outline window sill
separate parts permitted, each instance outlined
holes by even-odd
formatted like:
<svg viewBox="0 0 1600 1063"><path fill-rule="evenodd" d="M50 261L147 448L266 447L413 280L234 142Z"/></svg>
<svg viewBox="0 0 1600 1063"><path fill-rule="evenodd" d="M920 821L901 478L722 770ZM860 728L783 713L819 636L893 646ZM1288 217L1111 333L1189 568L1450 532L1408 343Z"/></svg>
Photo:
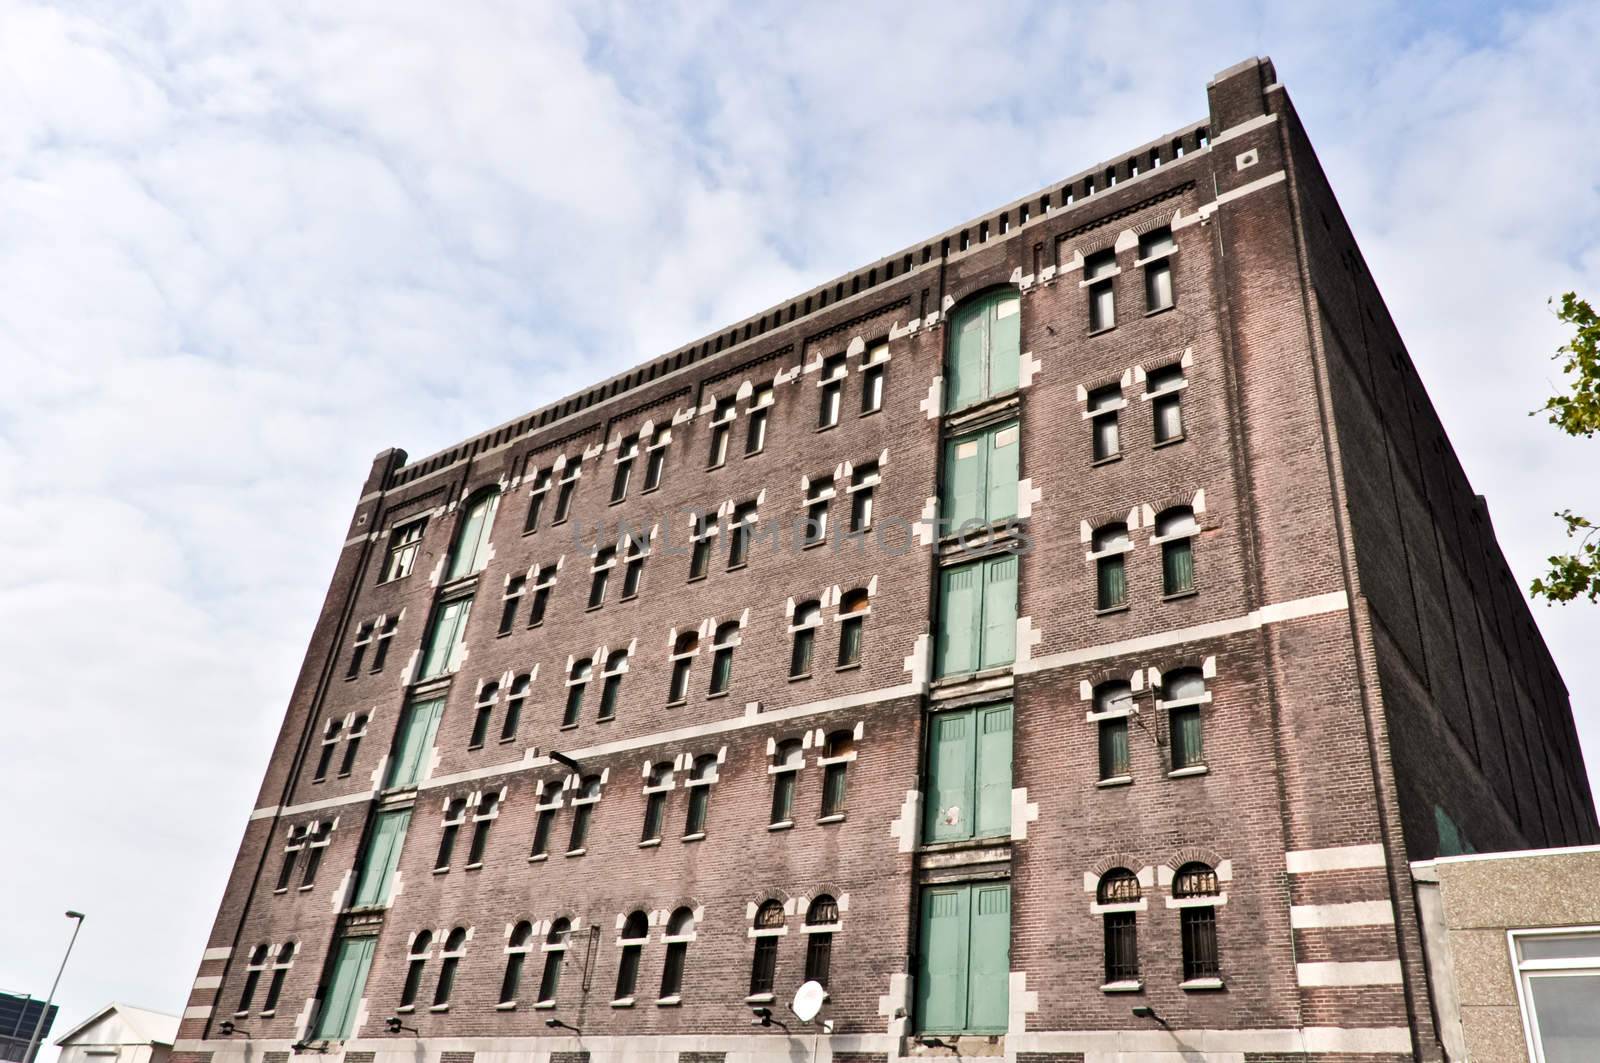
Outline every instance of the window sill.
<svg viewBox="0 0 1600 1063"><path fill-rule="evenodd" d="M863 667L860 661L852 663L836 665L836 672L845 672L859 670Z"/></svg>
<svg viewBox="0 0 1600 1063"><path fill-rule="evenodd" d="M743 570L748 567L748 562L742 562L735 564L730 564L725 570L729 572L735 572Z"/></svg>
<svg viewBox="0 0 1600 1063"><path fill-rule="evenodd" d="M429 1011L433 1013L441 1013L446 1012L450 1009L448 1003L444 1004L438 1004L430 1006Z"/></svg>
<svg viewBox="0 0 1600 1063"><path fill-rule="evenodd" d="M1191 589L1169 594L1163 594L1162 601L1176 601L1194 597L1198 595L1198 589Z"/></svg>
<svg viewBox="0 0 1600 1063"><path fill-rule="evenodd" d="M528 625L528 629L534 629L532 628L542 627L544 622L542 618L537 621L531 621Z"/></svg>
<svg viewBox="0 0 1600 1063"><path fill-rule="evenodd" d="M434 875L441 875L449 872L451 867L446 866L444 867L437 867L433 869L431 873Z"/></svg>
<svg viewBox="0 0 1600 1063"><path fill-rule="evenodd" d="M801 550L808 550L825 545L828 541L826 537L824 537L809 541L802 542Z"/></svg>
<svg viewBox="0 0 1600 1063"><path fill-rule="evenodd" d="M1100 988L1103 993L1118 993L1139 992L1144 989L1144 982L1138 978L1133 980L1121 980L1103 984Z"/></svg>
<svg viewBox="0 0 1600 1063"><path fill-rule="evenodd" d="M406 1004L398 1006L394 1009L396 1013L403 1014L412 1014L415 1010L415 1005L411 1004Z"/></svg>
<svg viewBox="0 0 1600 1063"><path fill-rule="evenodd" d="M661 843L661 839L658 837L641 840L638 844L638 848L649 848L658 847Z"/></svg>
<svg viewBox="0 0 1600 1063"><path fill-rule="evenodd" d="M536 1009L553 1009L555 1006L555 1000L542 1000L534 1003L533 1007Z"/></svg>
<svg viewBox="0 0 1600 1063"><path fill-rule="evenodd" d="M464 866L463 871L472 871L481 870L484 865L481 861L478 861Z"/></svg>
<svg viewBox="0 0 1600 1063"><path fill-rule="evenodd" d="M703 582L708 578L704 573L700 575L693 575L689 576L686 582L691 583Z"/></svg>
<svg viewBox="0 0 1600 1063"><path fill-rule="evenodd" d="M471 752L481 750L483 747L483 743L478 743L476 744L469 744L466 751Z"/></svg>
<svg viewBox="0 0 1600 1063"><path fill-rule="evenodd" d="M626 502L626 495L619 497L614 497L608 502L608 506L617 506Z"/></svg>
<svg viewBox="0 0 1600 1063"><path fill-rule="evenodd" d="M753 450L746 450L743 455L744 458L749 458L758 456L764 453L764 446Z"/></svg>
<svg viewBox="0 0 1600 1063"><path fill-rule="evenodd" d="M1091 461L1091 467L1098 467L1112 464L1122 460L1123 455L1121 451Z"/></svg>
<svg viewBox="0 0 1600 1063"><path fill-rule="evenodd" d="M599 603L590 604L585 607L585 613L591 613L596 612L604 607L604 602Z"/></svg>
<svg viewBox="0 0 1600 1063"><path fill-rule="evenodd" d="M633 997L628 997L611 1001L609 1005L613 1008L631 1008L635 1006L635 1001Z"/></svg>
<svg viewBox="0 0 1600 1063"><path fill-rule="evenodd" d="M502 737L498 740L498 744L502 744L502 745L511 743L515 741L515 735Z"/></svg>
<svg viewBox="0 0 1600 1063"><path fill-rule="evenodd" d="M814 432L819 433L829 431L834 429L838 426L836 421L834 424L825 425L821 425L815 428Z"/></svg>
<svg viewBox="0 0 1600 1063"><path fill-rule="evenodd" d="M706 696L706 700L713 700L727 697L729 693L728 689L723 691L709 692Z"/></svg>
<svg viewBox="0 0 1600 1063"><path fill-rule="evenodd" d="M1169 439L1155 442L1152 445L1152 449L1160 449L1182 443L1186 441L1187 435L1179 435Z"/></svg>
<svg viewBox="0 0 1600 1063"><path fill-rule="evenodd" d="M684 835L681 840L686 843L696 842L704 839L706 835L704 831Z"/></svg>
<svg viewBox="0 0 1600 1063"><path fill-rule="evenodd" d="M768 992L750 994L744 998L745 1003L750 1004L758 1004L771 1003L775 1001L775 997L774 993Z"/></svg>
<svg viewBox="0 0 1600 1063"><path fill-rule="evenodd" d="M579 725L577 721L569 723L564 723L560 725L559 730L566 731L575 730Z"/></svg>
<svg viewBox="0 0 1600 1063"><path fill-rule="evenodd" d="M528 858L529 862L540 862L548 860L548 853L539 853L532 855Z"/></svg>
<svg viewBox="0 0 1600 1063"><path fill-rule="evenodd" d="M1097 329L1090 330L1086 335L1090 337L1100 336L1115 330L1117 325L1113 324Z"/></svg>
<svg viewBox="0 0 1600 1063"><path fill-rule="evenodd" d="M1223 980L1217 977L1191 979L1181 982L1179 988L1185 990L1198 990L1202 991L1220 990L1225 988Z"/></svg>
<svg viewBox="0 0 1600 1063"><path fill-rule="evenodd" d="M360 673L358 672L353 674L347 674L344 678L344 682L352 682L360 678Z"/></svg>
<svg viewBox="0 0 1600 1063"><path fill-rule="evenodd" d="M1167 778L1180 778L1200 776L1208 774L1209 768L1204 765L1196 765L1196 766L1181 768L1172 770L1167 773Z"/></svg>
<svg viewBox="0 0 1600 1063"><path fill-rule="evenodd" d="M247 1018L250 1013L246 1010L244 1011L237 1011L233 1013L235 1018Z"/></svg>
<svg viewBox="0 0 1600 1063"><path fill-rule="evenodd" d="M297 887L297 892L303 892L308 891L314 888L315 883L307 883Z"/></svg>
<svg viewBox="0 0 1600 1063"><path fill-rule="evenodd" d="M625 602L637 600L639 596L637 592L630 594L625 594L618 599L619 602Z"/></svg>
<svg viewBox="0 0 1600 1063"><path fill-rule="evenodd" d="M288 886L275 888L272 892L276 895L286 894L288 891L288 887Z"/></svg>
<svg viewBox="0 0 1600 1063"><path fill-rule="evenodd" d="M1144 317L1150 318L1175 309L1175 302L1164 306L1148 310L1144 313Z"/></svg>
<svg viewBox="0 0 1600 1063"><path fill-rule="evenodd" d="M495 1010L500 1011L509 1011L517 1009L517 1001L500 1002L495 1006Z"/></svg>
<svg viewBox="0 0 1600 1063"><path fill-rule="evenodd" d="M505 638L512 634L512 630L508 629L506 630L497 631L496 639Z"/></svg>
<svg viewBox="0 0 1600 1063"><path fill-rule="evenodd" d="M1109 788L1123 786L1132 784L1133 780L1132 775L1122 775L1099 780L1095 783L1097 788Z"/></svg>
<svg viewBox="0 0 1600 1063"><path fill-rule="evenodd" d="M566 851L564 855L569 858L585 856L586 848L579 848Z"/></svg>
<svg viewBox="0 0 1600 1063"><path fill-rule="evenodd" d="M820 817L816 822L820 825L832 824L845 821L846 817L846 813L837 813Z"/></svg>
<svg viewBox="0 0 1600 1063"><path fill-rule="evenodd" d="M658 999L655 1003L659 1007L676 1007L681 1005L681 997L677 995L667 997Z"/></svg>
<svg viewBox="0 0 1600 1063"><path fill-rule="evenodd" d="M258 1013L258 1018L265 1019L275 1018L276 1012L276 1008Z"/></svg>
<svg viewBox="0 0 1600 1063"><path fill-rule="evenodd" d="M1130 605L1124 604L1095 610L1095 616L1109 616L1129 611Z"/></svg>
<svg viewBox="0 0 1600 1063"><path fill-rule="evenodd" d="M800 674L788 676L788 682L796 682L810 679L813 673L807 672Z"/></svg>
<svg viewBox="0 0 1600 1063"><path fill-rule="evenodd" d="M770 823L767 827L767 831L778 831L791 829L795 824L791 819L774 823Z"/></svg>
<svg viewBox="0 0 1600 1063"><path fill-rule="evenodd" d="M873 409L861 411L858 416L863 418L877 414L882 412L882 407L880 407Z"/></svg>
<svg viewBox="0 0 1600 1063"><path fill-rule="evenodd" d="M687 698L680 698L675 700L669 700L666 704L667 707L680 707L687 704Z"/></svg>

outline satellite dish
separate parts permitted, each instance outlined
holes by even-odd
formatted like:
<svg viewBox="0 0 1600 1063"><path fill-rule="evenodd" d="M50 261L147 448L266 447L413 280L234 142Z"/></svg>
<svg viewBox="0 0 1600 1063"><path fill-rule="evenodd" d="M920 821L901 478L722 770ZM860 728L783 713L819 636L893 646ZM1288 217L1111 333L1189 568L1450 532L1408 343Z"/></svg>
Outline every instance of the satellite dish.
<svg viewBox="0 0 1600 1063"><path fill-rule="evenodd" d="M808 1022L815 1018L828 996L827 992L821 984L815 981L807 981L800 986L795 995L791 1008L795 1015L802 1021Z"/></svg>

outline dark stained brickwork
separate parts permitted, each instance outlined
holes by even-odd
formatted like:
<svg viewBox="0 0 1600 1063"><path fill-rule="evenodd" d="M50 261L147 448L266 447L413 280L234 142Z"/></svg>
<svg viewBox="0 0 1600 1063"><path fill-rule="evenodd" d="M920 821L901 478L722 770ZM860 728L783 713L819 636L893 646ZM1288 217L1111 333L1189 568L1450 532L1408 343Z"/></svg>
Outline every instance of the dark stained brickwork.
<svg viewBox="0 0 1600 1063"><path fill-rule="evenodd" d="M1172 1031L1226 1032L1216 1057L1257 1061L1439 1059L1405 862L1464 845L1497 850L1595 841L1599 835L1564 688L1441 428L1270 62L1249 61L1212 82L1209 118L602 384L419 462L385 451L366 479L189 1002L178 1056L241 1051L214 1032L240 999L253 947L298 942L275 1015L248 1014L255 1045L304 1038L327 991L338 936L378 934L347 1058L393 1048L382 1020L400 1013L418 1063L465 1063L478 1052L571 1063L646 1051L696 1063L788 1053L780 1029L751 1030L753 1005L850 1063L949 1053L913 1039L920 889L925 883L1003 878L1012 884L1009 1030L954 1039L961 1054L1078 1063L1113 1044L1152 1054L1172 1046L1133 1006L1152 1007ZM940 548L911 529L939 494L946 427L939 416L951 309L1006 288L1020 293L1021 388L992 407L1020 422L1022 525L1016 663L971 681L930 683ZM1013 701L1012 837L987 845L925 845L921 825L929 708ZM878 461L877 546L778 550L769 537L801 518L809 485ZM1223 988L1186 984L1173 874L1196 859L1216 867L1225 899L1216 909ZM1106 992L1094 883L1116 866L1139 874L1138 988ZM376 911L345 911L370 826L381 807L412 809L389 903ZM1171 772L1172 725L1154 695L1163 672L1204 668L1204 771ZM806 906L822 893L839 900L824 1034L786 1007L806 975ZM724 528L704 579L690 580L689 513L759 500L760 534L746 564L730 568ZM445 706L420 788L379 794L408 697L441 696ZM1134 686L1128 781L1102 786L1089 689L1111 679ZM611 546L622 522L654 533L636 597L623 598L620 566L602 607L588 607L597 528ZM1165 597L1153 516L1174 505L1196 510L1195 594ZM442 597L473 595L459 667L445 679L418 684L425 634ZM1088 529L1128 522L1127 609L1097 612ZM474 496L500 489L483 571L446 586L445 567ZM786 906L771 1000L750 999L751 917L768 898ZM645 492L642 452L626 500L611 502L619 442L671 432L660 487ZM1139 236L1171 226L1174 308L1146 314ZM539 474L581 460L569 518L524 532ZM1157 442L1146 377L1172 364L1184 368L1182 439ZM275 891L292 829L332 824L314 883ZM1120 383L1120 457L1094 462L1085 393ZM1117 326L1090 334L1082 261L1112 253ZM802 742L791 825L769 830L774 747ZM794 605L815 598L824 608L810 675L789 677ZM854 736L843 816L823 816L824 742ZM837 668L841 597L869 589L860 665ZM603 780L581 851L571 851L573 773L556 752ZM616 1001L623 919L640 910L650 924L631 995ZM672 912L694 913L680 993L660 999ZM818 430L822 364L843 353L848 365L838 426ZM381 580L394 528L427 518L409 576ZM885 341L889 358L882 411L863 414L864 350ZM692 629L702 634L682 703L667 703L674 639ZM467 855L478 821L447 825L447 808L499 797L478 862ZM741 622L727 694L711 690L714 630ZM660 842L641 840L652 767L670 770ZM715 760L703 831L688 833L690 766ZM773 386L764 450L746 455L753 389ZM601 717L601 663L628 650L614 716ZM508 947L523 920L533 928L517 991L506 999ZM563 721L574 661L597 662L575 723ZM436 1003L445 943L458 927L466 937L447 1002ZM719 403L735 409L726 463L708 469ZM528 624L534 572L560 566L540 624ZM315 778L330 720L348 731L360 716L366 731L352 754L345 736ZM395 621L380 670L372 642L352 671L357 633ZM412 1009L399 1012L418 934L430 933ZM529 858L540 814L560 796L547 855ZM532 675L516 728L505 728L509 688ZM541 948L556 919L573 927L564 953ZM519 577L526 588L502 634L503 596ZM560 965L554 1001L538 1000L548 962ZM482 689L501 684L477 743ZM1379 916L1340 922L1352 902Z"/></svg>

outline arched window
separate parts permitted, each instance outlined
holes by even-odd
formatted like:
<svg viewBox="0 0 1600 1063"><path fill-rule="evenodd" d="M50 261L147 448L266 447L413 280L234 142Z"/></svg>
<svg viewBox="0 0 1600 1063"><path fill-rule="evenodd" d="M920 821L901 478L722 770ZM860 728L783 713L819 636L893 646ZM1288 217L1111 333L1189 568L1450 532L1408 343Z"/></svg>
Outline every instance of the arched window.
<svg viewBox="0 0 1600 1063"><path fill-rule="evenodd" d="M520 725L520 718L531 684L531 676L525 673L515 677L509 690L505 716L503 722L500 737L502 743L514 739Z"/></svg>
<svg viewBox="0 0 1600 1063"><path fill-rule="evenodd" d="M659 997L663 1001L680 999L681 995L687 947L695 938L694 914L688 907L680 907L674 911L669 920L664 938L667 948Z"/></svg>
<svg viewBox="0 0 1600 1063"><path fill-rule="evenodd" d="M1204 765L1203 745L1202 706L1210 700L1201 669L1185 668L1165 674L1161 690L1162 707L1168 713L1171 754L1171 771L1183 771L1200 768Z"/></svg>
<svg viewBox="0 0 1600 1063"><path fill-rule="evenodd" d="M848 592L842 598L839 611L840 625L840 637L837 659L838 669L860 665L863 649L864 623L870 609L870 599L866 589L856 589Z"/></svg>
<svg viewBox="0 0 1600 1063"><path fill-rule="evenodd" d="M326 778L335 750L335 746L342 734L343 728L343 720L329 720L326 726L318 761L313 776L313 782L321 782Z"/></svg>
<svg viewBox="0 0 1600 1063"><path fill-rule="evenodd" d="M542 947L545 957L538 998L539 1002L554 1002L557 994L571 927L570 921L565 918L559 918L553 922Z"/></svg>
<svg viewBox="0 0 1600 1063"><path fill-rule="evenodd" d="M592 675L593 665L592 658L581 658L572 664L567 682L567 695L562 727L574 727L579 721L583 702L588 683Z"/></svg>
<svg viewBox="0 0 1600 1063"><path fill-rule="evenodd" d="M749 995L771 994L774 989L778 943L779 938L785 931L785 916L782 903L775 900L768 900L761 905L757 912L754 927L754 948Z"/></svg>
<svg viewBox="0 0 1600 1063"><path fill-rule="evenodd" d="M409 1009L414 1007L420 984L429 955L432 942L431 932L423 929L414 937L410 949L406 978L403 984L400 1002L400 1007Z"/></svg>
<svg viewBox="0 0 1600 1063"><path fill-rule="evenodd" d="M823 766L823 795L820 815L823 819L844 815L846 805L848 764L854 757L854 737L851 731L836 731L827 736L820 762Z"/></svg>
<svg viewBox="0 0 1600 1063"><path fill-rule="evenodd" d="M262 1015L267 1016L275 1014L286 976L294 955L296 946L292 941L280 946L273 963L273 971L263 1009Z"/></svg>
<svg viewBox="0 0 1600 1063"><path fill-rule="evenodd" d="M478 694L474 722L469 741L469 749L479 748L485 743L493 712L498 697L499 683L491 681L484 684Z"/></svg>
<svg viewBox="0 0 1600 1063"><path fill-rule="evenodd" d="M1158 514L1155 526L1155 541L1161 545L1163 572L1163 593L1166 598L1189 594L1195 590L1194 539L1200 529L1190 507L1175 507Z"/></svg>
<svg viewBox="0 0 1600 1063"><path fill-rule="evenodd" d="M1126 523L1107 524L1094 532L1092 543L1092 555L1096 568L1096 607L1099 612L1122 608L1127 605L1126 554L1131 548Z"/></svg>
<svg viewBox="0 0 1600 1063"><path fill-rule="evenodd" d="M499 499L498 488L492 488L476 494L465 507L447 570L446 582L461 579L482 569L488 560L490 534Z"/></svg>
<svg viewBox="0 0 1600 1063"><path fill-rule="evenodd" d="M366 713L360 713L354 717L346 739L345 748L338 771L339 778L350 776L356 759L361 741L365 735L369 718Z"/></svg>
<svg viewBox="0 0 1600 1063"><path fill-rule="evenodd" d="M952 316L948 332L949 348L946 361L945 406L947 411L957 410L987 398L1015 390L1019 381L1021 300L1015 289L1006 289L969 301Z"/></svg>
<svg viewBox="0 0 1600 1063"><path fill-rule="evenodd" d="M298 824L290 827L285 847L285 854L275 889L279 891L286 891L292 879L301 850L305 847L308 836L308 824Z"/></svg>
<svg viewBox="0 0 1600 1063"><path fill-rule="evenodd" d="M269 949L267 944L259 944L251 951L246 970L246 976L237 1011L239 1015L247 1014L251 1008L261 975L267 964Z"/></svg>
<svg viewBox="0 0 1600 1063"><path fill-rule="evenodd" d="M329 842L332 826L330 821L311 824L306 841L307 856L302 877L301 888L305 889L314 885L321 861Z"/></svg>
<svg viewBox="0 0 1600 1063"><path fill-rule="evenodd" d="M579 795L574 798L574 814L568 849L568 855L583 851L594 807L601 795L601 778L597 775L592 775L584 778Z"/></svg>
<svg viewBox="0 0 1600 1063"><path fill-rule="evenodd" d="M628 916L619 937L621 951L614 1002L631 1001L635 993L643 948L648 938L648 919L642 911L635 911Z"/></svg>
<svg viewBox="0 0 1600 1063"><path fill-rule="evenodd" d="M821 604L814 599L797 604L791 629L793 639L789 674L792 679L807 676L811 673L817 629L821 621Z"/></svg>
<svg viewBox="0 0 1600 1063"><path fill-rule="evenodd" d="M662 835L665 809L672 782L672 765L668 761L653 765L646 779L645 788L646 804L641 842L659 841Z"/></svg>
<svg viewBox="0 0 1600 1063"><path fill-rule="evenodd" d="M718 626L715 632L712 663L712 673L709 693L713 695L727 693L731 682L734 649L739 645L740 624L736 621L729 621Z"/></svg>
<svg viewBox="0 0 1600 1063"><path fill-rule="evenodd" d="M603 684L597 720L606 721L614 718L620 694L620 686L628 665L628 652L624 650L610 652L605 660Z"/></svg>
<svg viewBox="0 0 1600 1063"><path fill-rule="evenodd" d="M1192 862L1180 866L1174 878L1172 891L1180 906L1180 928L1182 948L1183 976L1185 982L1220 978L1220 970L1215 899L1220 892L1217 874L1209 864Z"/></svg>
<svg viewBox="0 0 1600 1063"><path fill-rule="evenodd" d="M448 803L445 810L440 846L436 860L436 869L447 869L450 865L454 847L460 827L465 818L466 798L455 798Z"/></svg>
<svg viewBox="0 0 1600 1063"><path fill-rule="evenodd" d="M832 896L822 895L813 900L807 912L805 929L807 937L805 980L817 982L827 987L830 975L832 940L839 921L839 911L837 903Z"/></svg>
<svg viewBox="0 0 1600 1063"><path fill-rule="evenodd" d="M798 740L788 740L777 745L771 767L773 789L769 823L773 826L792 825L794 800L799 772L805 763L802 745Z"/></svg>
<svg viewBox="0 0 1600 1063"><path fill-rule="evenodd" d="M1137 981L1139 974L1137 947L1136 906L1141 898L1141 887L1136 875L1125 867L1110 869L1101 877L1097 891L1097 900L1100 907L1112 909L1103 911L1105 983L1110 984Z"/></svg>
<svg viewBox="0 0 1600 1063"><path fill-rule="evenodd" d="M451 931L446 940L444 949L441 954L442 962L432 1005L436 1008L443 1008L448 1006L453 989L457 970L466 945L467 934L465 928L457 927Z"/></svg>
<svg viewBox="0 0 1600 1063"><path fill-rule="evenodd" d="M515 1004L518 994L523 970L531 944L533 930L531 922L525 920L516 924L507 942L507 961L500 994L500 1003L504 1005Z"/></svg>
<svg viewBox="0 0 1600 1063"><path fill-rule="evenodd" d="M1094 688L1094 714L1098 728L1099 768L1101 781L1127 779L1131 774L1131 756L1129 736L1129 719L1134 707L1131 685L1125 681L1107 681Z"/></svg>
<svg viewBox="0 0 1600 1063"><path fill-rule="evenodd" d="M671 675L669 686L669 704L683 703L687 698L688 682L694 655L698 652L699 638L697 631L689 630L678 635L673 645Z"/></svg>
<svg viewBox="0 0 1600 1063"><path fill-rule="evenodd" d="M691 775L686 785L688 789L688 805L685 823L685 838L704 837L711 785L716 779L716 755L706 754L695 759Z"/></svg>
<svg viewBox="0 0 1600 1063"><path fill-rule="evenodd" d="M491 792L483 795L474 817L474 828L469 850L467 867L479 866L483 861L490 829L498 813L499 793Z"/></svg>

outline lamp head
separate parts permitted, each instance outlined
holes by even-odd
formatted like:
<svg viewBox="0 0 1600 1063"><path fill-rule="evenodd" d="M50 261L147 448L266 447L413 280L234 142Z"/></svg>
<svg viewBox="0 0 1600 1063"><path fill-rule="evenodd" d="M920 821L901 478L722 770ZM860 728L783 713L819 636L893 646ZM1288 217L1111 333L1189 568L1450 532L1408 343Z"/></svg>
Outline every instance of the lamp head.
<svg viewBox="0 0 1600 1063"><path fill-rule="evenodd" d="M65 917L75 919L81 921L85 918L84 914L73 910L69 910L65 912Z"/></svg>

